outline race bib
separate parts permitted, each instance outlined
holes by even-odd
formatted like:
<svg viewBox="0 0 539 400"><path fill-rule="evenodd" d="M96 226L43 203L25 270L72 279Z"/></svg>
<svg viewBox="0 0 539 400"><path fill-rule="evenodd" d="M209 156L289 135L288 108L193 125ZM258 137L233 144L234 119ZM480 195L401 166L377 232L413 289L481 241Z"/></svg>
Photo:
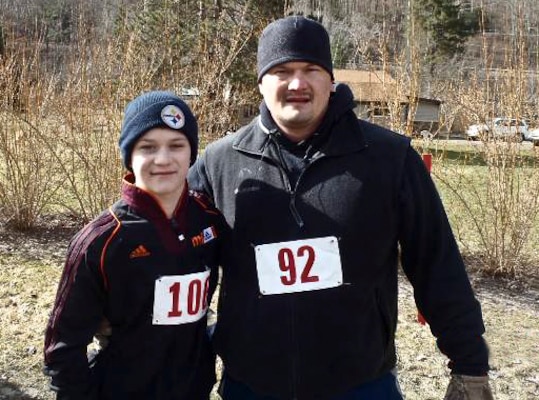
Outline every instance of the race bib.
<svg viewBox="0 0 539 400"><path fill-rule="evenodd" d="M321 238L309 239L260 245L255 247L255 253L260 292L265 295L289 293L318 290L336 287L342 285L342 269L337 237L330 236Z"/></svg>
<svg viewBox="0 0 539 400"><path fill-rule="evenodd" d="M210 272L206 271L186 275L164 276L156 280L155 287L153 313L153 325L177 325L190 323L200 320L206 313L208 306L207 302Z"/></svg>

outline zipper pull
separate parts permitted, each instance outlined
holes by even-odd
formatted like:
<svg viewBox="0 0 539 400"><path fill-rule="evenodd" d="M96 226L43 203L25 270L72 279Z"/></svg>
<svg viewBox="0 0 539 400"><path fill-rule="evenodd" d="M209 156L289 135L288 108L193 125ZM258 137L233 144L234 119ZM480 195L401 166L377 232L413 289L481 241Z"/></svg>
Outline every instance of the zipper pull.
<svg viewBox="0 0 539 400"><path fill-rule="evenodd" d="M290 201L289 206L289 207L294 218L299 227L302 228L304 225L304 223L295 205L295 200L293 196L292 197Z"/></svg>

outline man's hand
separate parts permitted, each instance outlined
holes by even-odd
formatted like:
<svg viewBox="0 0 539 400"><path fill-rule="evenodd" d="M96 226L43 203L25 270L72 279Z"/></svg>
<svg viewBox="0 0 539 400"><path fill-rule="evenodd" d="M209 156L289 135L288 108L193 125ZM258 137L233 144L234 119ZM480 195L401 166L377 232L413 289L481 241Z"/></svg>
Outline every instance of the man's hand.
<svg viewBox="0 0 539 400"><path fill-rule="evenodd" d="M456 375L452 375L445 395L444 400L494 400L489 383L489 379L488 376L476 376Z"/></svg>

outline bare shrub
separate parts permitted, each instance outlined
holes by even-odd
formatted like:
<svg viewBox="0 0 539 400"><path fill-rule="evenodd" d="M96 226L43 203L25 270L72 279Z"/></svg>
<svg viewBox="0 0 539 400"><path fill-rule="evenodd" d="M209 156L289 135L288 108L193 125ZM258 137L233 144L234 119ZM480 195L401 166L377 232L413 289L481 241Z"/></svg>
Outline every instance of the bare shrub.
<svg viewBox="0 0 539 400"><path fill-rule="evenodd" d="M122 60L121 69L123 78L118 82L123 93L137 94L150 88L164 88L175 90L189 102L199 121L201 148L210 141L238 127L241 123L243 110L259 105L260 97L256 87L255 61L256 37L267 23L268 15L264 15L264 9L271 8L270 4L258 5L250 1L238 1L232 6L219 2L211 4L200 2L199 9L187 9L178 3L165 3L142 10L139 17L126 20L121 30L119 46L123 48L118 54ZM156 46L157 42L167 46ZM186 11L191 14L186 18Z"/></svg>
<svg viewBox="0 0 539 400"><path fill-rule="evenodd" d="M526 261L533 249L529 240L539 212L539 173L536 156L530 151L525 152L520 143L495 140L474 144L471 152L456 163L443 162L433 170L435 178L449 192L445 200L452 211L451 220L453 228L465 253L479 255L478 259L484 272L497 275L517 276L523 273Z"/></svg>
<svg viewBox="0 0 539 400"><path fill-rule="evenodd" d="M43 79L39 70L41 41L37 40L32 47L22 46L16 51L5 52L4 57L0 58L0 87L4 90L0 103L0 212L9 225L22 230L32 228L45 208L49 206L54 195L59 189L61 181L56 164L50 162L50 154L42 139L42 132L48 129L42 110L52 95L55 78Z"/></svg>
<svg viewBox="0 0 539 400"><path fill-rule="evenodd" d="M69 211L88 220L110 204L118 196L119 179L121 168L116 142L120 116L112 83L102 72L108 70L93 68L107 65L110 53L102 52L103 46L89 46L88 38L81 40L76 51L63 57L64 64L60 70L51 69L44 44L39 37L32 41L23 42L11 47L9 56L0 65L0 85L6 90L2 102L3 117L10 119L3 125L2 134L6 137L2 140L3 164L0 186L5 197L4 213L9 213L15 225L21 228L31 228L43 212Z"/></svg>
<svg viewBox="0 0 539 400"><path fill-rule="evenodd" d="M52 198L60 187L61 183L56 165L50 162L50 156L35 126L14 114L0 113L0 213L8 225L20 230L25 230L34 227L44 208L50 204Z"/></svg>
<svg viewBox="0 0 539 400"><path fill-rule="evenodd" d="M170 2L140 10L135 4L116 23L116 35L105 40L82 18L75 19L74 35L68 51L64 44L49 44L45 50L40 39L17 42L9 40L12 57L0 75L0 84L13 96L7 101L3 99L2 109L13 109L23 112L43 150L39 155L45 155L63 184L40 210L68 211L88 220L108 206L118 197L122 170L117 143L123 109L127 102L144 91L159 89L176 91L190 103L200 122L201 148L211 140L238 126L243 107L251 107L259 102L255 83L253 42L249 40L262 29L266 22L263 18L258 18L257 10L250 1L233 7L213 7L189 10L191 19L187 18L181 5ZM33 71L32 79L19 83L27 71ZM34 92L40 86L47 87L48 93ZM31 61L26 61L28 53L34 55Z"/></svg>
<svg viewBox="0 0 539 400"><path fill-rule="evenodd" d="M114 64L109 62L112 56L117 58L116 47L112 45L104 46L92 46L87 42L80 42L79 46L78 57L72 57L66 66L67 71L62 78L63 86L56 94L54 102L50 107L50 119L54 121L55 128L49 130L44 137L50 148L55 148L54 161L60 165L65 181L61 195L56 197L56 202L64 209L81 216L86 221L94 217L118 198L122 169L117 143L122 114L123 102L119 98L118 88L114 83L123 76L115 75Z"/></svg>
<svg viewBox="0 0 539 400"><path fill-rule="evenodd" d="M241 112L258 102L259 95L257 91L252 57L247 57L248 46L253 37L262 27L260 23L252 24L248 19L254 20L253 15L249 15L249 7L245 6L235 11L232 16L222 12L203 22L197 42L197 46L194 50L195 60L191 65L186 67L186 75L190 77L192 83L198 90L198 95L192 103L203 132L201 143L204 145L234 129L240 124Z"/></svg>
<svg viewBox="0 0 539 400"><path fill-rule="evenodd" d="M81 216L86 222L95 216L118 198L122 171L119 155L116 144L118 135L119 117L114 115L110 119L101 111L96 111L87 104L88 99L80 98L77 107L78 111L69 113L64 109L58 109L57 119L62 122L54 132L48 132L44 139L53 156L52 162L57 163L64 179L63 190L54 198L54 202L74 214Z"/></svg>
<svg viewBox="0 0 539 400"><path fill-rule="evenodd" d="M454 164L442 161L442 166L434 172L437 181L441 182L449 192L449 207L452 212L452 224L462 247L466 253L477 255L483 271L490 274L514 277L526 272L526 262L533 252L531 237L539 212L539 169L537 153L516 140L485 136L481 142L470 144L470 153Z"/></svg>
<svg viewBox="0 0 539 400"><path fill-rule="evenodd" d="M530 65L523 28L523 15L515 22L513 34L507 41L499 40L494 47L491 42L491 35L484 31L480 37L480 58L472 65L462 65L451 78L451 83L443 83L438 88L446 101L447 108L460 111L464 126L479 123L487 125L489 129L480 142L470 145L470 153L456 164L446 163L439 169L435 169L435 177L449 193L447 200L451 202L453 228L456 232L464 251L471 253L480 261L484 272L495 275L516 276L526 272L526 261L534 251L532 238L535 233L539 210L539 160L537 152L529 149L527 143L521 143L522 137L517 132L504 138L496 134L492 118L499 117L513 118L519 120L537 114L533 91L537 86L538 70Z"/></svg>

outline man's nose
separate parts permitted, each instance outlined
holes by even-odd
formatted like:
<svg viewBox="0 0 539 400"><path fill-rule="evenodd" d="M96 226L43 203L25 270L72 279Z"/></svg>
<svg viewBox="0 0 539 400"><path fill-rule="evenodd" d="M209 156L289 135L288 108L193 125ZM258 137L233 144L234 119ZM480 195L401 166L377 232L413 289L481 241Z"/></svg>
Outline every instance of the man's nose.
<svg viewBox="0 0 539 400"><path fill-rule="evenodd" d="M289 90L300 90L306 87L307 85L306 81L305 76L302 72L296 72L291 78L288 87Z"/></svg>

